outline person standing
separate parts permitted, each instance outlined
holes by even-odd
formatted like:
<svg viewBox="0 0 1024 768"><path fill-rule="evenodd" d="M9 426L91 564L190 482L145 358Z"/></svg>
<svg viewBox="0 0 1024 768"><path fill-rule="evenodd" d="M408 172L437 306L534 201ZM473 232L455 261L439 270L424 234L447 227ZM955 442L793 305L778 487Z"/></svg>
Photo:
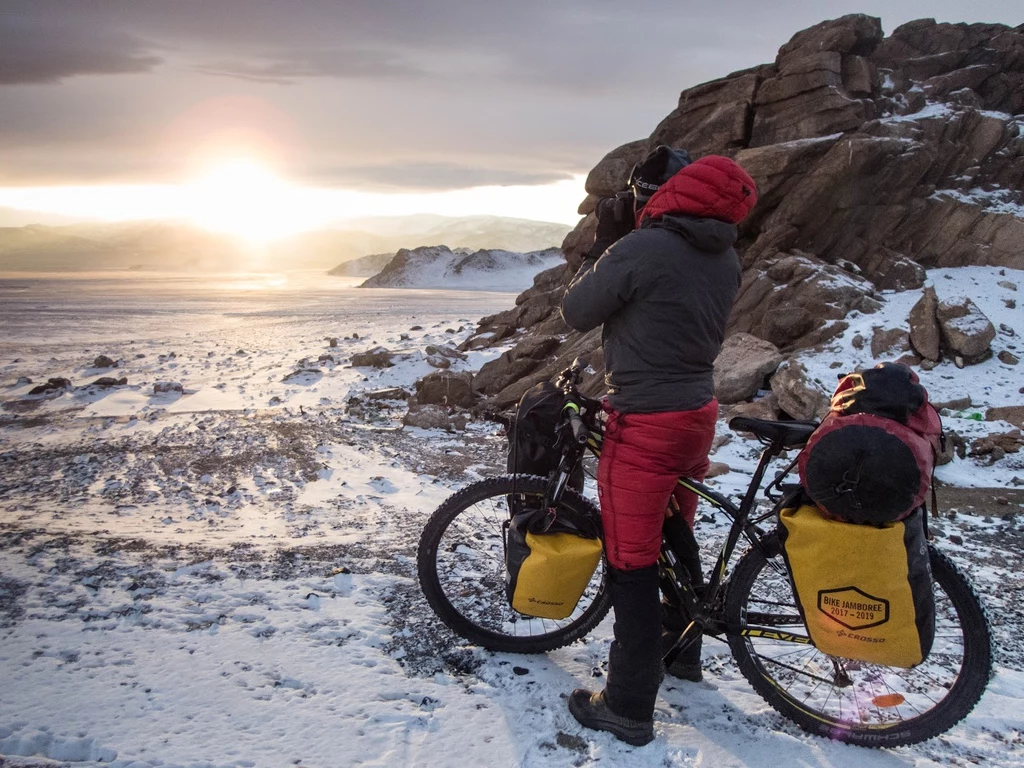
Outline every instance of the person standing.
<svg viewBox="0 0 1024 768"><path fill-rule="evenodd" d="M568 326L584 332L601 325L607 385L605 436L598 469L598 487L608 566L608 584L615 620L606 683L603 691L574 690L569 699L569 711L585 727L608 731L629 744L644 745L653 739L653 707L663 675L662 656L663 609L660 601L657 563L667 508L678 510L669 522L692 537L697 496L676 486L679 476L704 479L719 409L713 390L713 365L724 339L726 325L740 282L741 266L735 249L737 226L757 203L756 183L736 162L711 154L692 162L687 152L661 145L634 167L629 181L634 205L622 194L599 203L597 239L563 296L561 313ZM680 661L679 676L700 680L699 646ZM700 581L699 557L689 564L695 583Z"/></svg>

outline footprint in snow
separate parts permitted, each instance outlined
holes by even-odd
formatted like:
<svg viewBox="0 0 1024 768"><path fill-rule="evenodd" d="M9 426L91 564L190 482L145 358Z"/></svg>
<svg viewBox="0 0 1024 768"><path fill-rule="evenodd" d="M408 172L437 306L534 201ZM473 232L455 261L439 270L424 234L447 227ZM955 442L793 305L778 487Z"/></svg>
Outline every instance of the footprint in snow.
<svg viewBox="0 0 1024 768"><path fill-rule="evenodd" d="M391 481L384 477L380 476L375 476L370 479L368 485L374 489L382 493L394 493L398 491L398 488Z"/></svg>

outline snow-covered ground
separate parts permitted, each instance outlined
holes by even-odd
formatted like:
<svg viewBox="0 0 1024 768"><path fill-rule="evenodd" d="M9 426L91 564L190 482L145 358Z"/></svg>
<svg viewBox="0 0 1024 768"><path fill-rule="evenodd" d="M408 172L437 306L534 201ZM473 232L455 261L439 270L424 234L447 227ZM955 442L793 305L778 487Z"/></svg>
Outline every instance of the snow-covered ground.
<svg viewBox="0 0 1024 768"><path fill-rule="evenodd" d="M961 516L940 521L938 545L969 572L993 615L997 643L996 674L975 713L943 737L912 748L875 752L810 737L774 713L748 686L722 643L705 643L705 683L665 682L658 702L655 743L637 750L578 726L565 709L565 695L579 685L598 687L612 632L608 619L584 641L540 657L492 654L468 645L439 625L420 595L413 566L418 535L431 511L459 487L504 466L504 440L493 423L471 422L465 434L400 429L403 402L370 400L365 392L411 384L429 371L422 349L468 337L479 317L513 306L515 294L353 288L355 280L309 276L36 279L0 278L0 753L4 765L235 766L758 766L769 762L814 766L1024 765L1024 652L1021 639L1022 529L1017 519ZM937 399L962 388L983 404L999 404L1024 382L987 364L962 370L944 365L922 377ZM742 488L756 459L756 445L735 437L715 456L734 470L713 482L730 494ZM28 398L32 386L60 375L81 386L103 375L128 377L124 388L80 388L52 398ZM992 468L968 458L944 469L949 480L1005 481L1012 454ZM901 324L916 295L895 294L883 313L864 317L865 328ZM398 352L394 368L350 368L349 355L379 345ZM850 329L831 354L850 368L857 363ZM701 535L710 551L723 538L723 521L704 520ZM824 356L806 361L826 381L836 373ZM156 381L180 382L184 393L151 394ZM89 368L100 353L122 362L113 371ZM496 351L473 354L457 368L475 369ZM963 416L971 429L996 429Z"/></svg>

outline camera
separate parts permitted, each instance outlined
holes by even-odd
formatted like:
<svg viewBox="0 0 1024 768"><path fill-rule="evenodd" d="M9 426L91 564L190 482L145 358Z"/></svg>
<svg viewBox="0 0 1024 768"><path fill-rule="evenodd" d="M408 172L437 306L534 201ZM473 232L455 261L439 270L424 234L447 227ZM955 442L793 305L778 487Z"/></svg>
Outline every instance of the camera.
<svg viewBox="0 0 1024 768"><path fill-rule="evenodd" d="M634 212L635 194L630 190L623 190L615 194L612 205L613 219L617 224L621 225L629 223L631 226L634 218Z"/></svg>

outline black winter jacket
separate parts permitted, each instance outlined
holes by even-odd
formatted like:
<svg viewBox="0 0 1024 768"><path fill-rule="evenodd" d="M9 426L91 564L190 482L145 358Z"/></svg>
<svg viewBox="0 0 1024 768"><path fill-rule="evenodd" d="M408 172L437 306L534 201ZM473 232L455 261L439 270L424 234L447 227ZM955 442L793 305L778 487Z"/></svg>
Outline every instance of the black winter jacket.
<svg viewBox="0 0 1024 768"><path fill-rule="evenodd" d="M562 315L567 325L584 332L604 323L602 338L610 405L622 413L647 413L696 409L713 399L713 364L723 342L727 320L740 283L741 266L733 246L737 238L737 226L714 219L668 214L623 237L595 260L585 261L567 289L562 302Z"/></svg>

